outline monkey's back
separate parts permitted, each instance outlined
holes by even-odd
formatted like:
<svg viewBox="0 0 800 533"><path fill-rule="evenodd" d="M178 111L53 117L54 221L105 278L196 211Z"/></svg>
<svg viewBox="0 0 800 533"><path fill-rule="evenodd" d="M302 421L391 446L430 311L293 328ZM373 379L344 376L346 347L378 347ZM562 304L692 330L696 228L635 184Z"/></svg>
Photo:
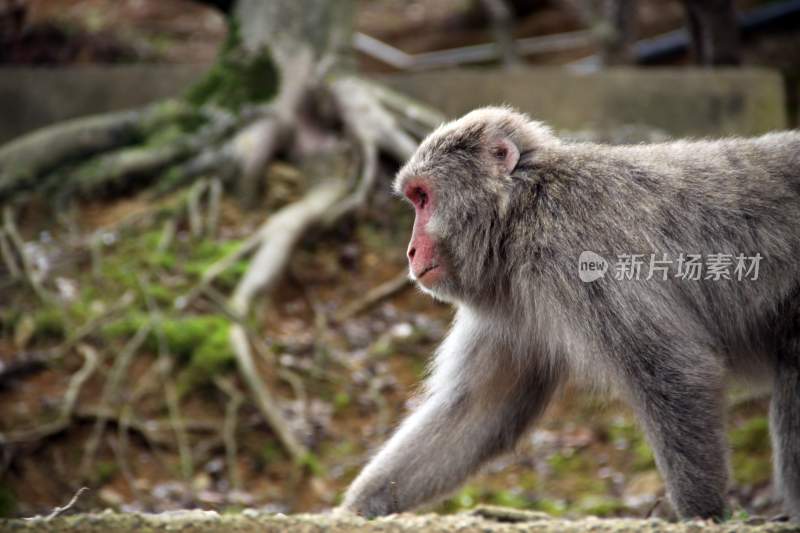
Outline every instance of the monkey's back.
<svg viewBox="0 0 800 533"><path fill-rule="evenodd" d="M627 308L629 314L648 315L678 324L671 334L687 334L687 329L700 327L698 337L709 334L711 341L733 350L759 351L780 332L800 327L800 132L783 132L750 139L682 141L632 146L564 145L565 156L560 162L569 178L562 178L563 188L556 193L564 211L574 215L553 224L562 234L557 245L568 251L558 261L562 270L584 250L596 251L611 259L637 253L646 258L667 256L673 264L666 282L608 279L593 286L574 279L571 298L578 301L576 294L612 301L610 308ZM757 280L713 279L686 280L677 275L676 259L689 254L700 254L706 261L711 255L761 257ZM634 322L657 330L659 326L641 317ZM631 316L619 316L619 324L632 323ZM590 303L581 310L575 316L588 312Z"/></svg>

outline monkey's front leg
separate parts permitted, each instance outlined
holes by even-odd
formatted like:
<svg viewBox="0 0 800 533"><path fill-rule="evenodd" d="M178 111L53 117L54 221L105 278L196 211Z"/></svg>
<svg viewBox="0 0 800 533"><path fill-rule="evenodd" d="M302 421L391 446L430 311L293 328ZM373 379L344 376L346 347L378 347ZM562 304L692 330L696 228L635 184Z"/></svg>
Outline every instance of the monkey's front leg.
<svg viewBox="0 0 800 533"><path fill-rule="evenodd" d="M404 511L432 500L456 488L487 459L512 447L520 435L536 416L542 412L555 387L554 373L540 369L533 358L524 368L516 367L505 352L490 339L476 339L473 334L458 324L437 355L437 368L428 382L428 393L424 402L401 426L395 434L359 475L347 491L343 505L347 509L369 517Z"/></svg>

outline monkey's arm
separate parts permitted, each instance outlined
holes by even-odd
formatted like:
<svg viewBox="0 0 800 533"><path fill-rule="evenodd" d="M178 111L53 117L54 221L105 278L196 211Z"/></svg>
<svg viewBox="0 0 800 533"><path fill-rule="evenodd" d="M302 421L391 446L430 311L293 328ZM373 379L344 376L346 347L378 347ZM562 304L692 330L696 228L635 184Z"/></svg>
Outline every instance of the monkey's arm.
<svg viewBox="0 0 800 533"><path fill-rule="evenodd" d="M535 354L528 354L521 366L499 347L498 342L475 333L475 323L461 316L437 355L436 368L428 382L428 392L422 405L404 421L395 434L360 474L348 490L343 504L345 508L369 517L404 511L442 495L456 488L486 460L512 447L521 434L544 409L556 386L555 373L538 367Z"/></svg>

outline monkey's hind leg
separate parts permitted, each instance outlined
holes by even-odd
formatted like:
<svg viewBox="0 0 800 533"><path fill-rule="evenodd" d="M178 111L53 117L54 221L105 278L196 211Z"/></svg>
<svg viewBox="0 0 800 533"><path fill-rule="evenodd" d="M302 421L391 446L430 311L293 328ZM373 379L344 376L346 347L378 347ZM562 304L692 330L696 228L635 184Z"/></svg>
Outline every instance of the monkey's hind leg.
<svg viewBox="0 0 800 533"><path fill-rule="evenodd" d="M774 470L774 482L778 493L782 495L784 508L794 521L800 521L800 336L796 335L781 348L776 358L775 372L772 397L770 405L770 427L772 439Z"/></svg>
<svg viewBox="0 0 800 533"><path fill-rule="evenodd" d="M728 476L728 470L723 419L723 395L722 378L711 359L695 359L691 365L683 355L673 351L641 353L641 358L628 368L633 400L655 455L657 465L665 481L670 498L678 514L683 518L707 518L722 519L725 512L725 495Z"/></svg>

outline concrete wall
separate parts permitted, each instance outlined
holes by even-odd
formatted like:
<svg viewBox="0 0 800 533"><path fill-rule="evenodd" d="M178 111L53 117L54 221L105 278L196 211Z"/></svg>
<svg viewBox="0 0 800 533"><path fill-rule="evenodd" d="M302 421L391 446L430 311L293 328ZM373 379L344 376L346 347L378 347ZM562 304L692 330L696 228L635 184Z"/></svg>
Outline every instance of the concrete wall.
<svg viewBox="0 0 800 533"><path fill-rule="evenodd" d="M127 66L103 66L56 68L0 68L0 144L22 133L54 122L85 115L137 107L153 101L180 94L209 68L204 65L131 65Z"/></svg>
<svg viewBox="0 0 800 533"><path fill-rule="evenodd" d="M481 105L507 103L515 106L561 130L609 129L621 124L637 124L661 129L674 136L735 134L748 135L787 127L784 88L781 77L775 72L764 70L728 70L718 71L683 69L612 70L596 74L582 75L553 68L549 69L528 69L511 72L489 69L403 74L381 77L383 82L455 116ZM29 68L0 68L0 143L32 129L72 117L133 107L182 92L206 70L206 66L137 65L47 69Z"/></svg>
<svg viewBox="0 0 800 533"><path fill-rule="evenodd" d="M479 105L506 103L522 109L536 118L550 123L558 129L574 130L593 129L608 129L623 124L639 124L661 129L673 136L750 135L787 127L786 108L783 81L778 73L767 70L617 69L594 74L583 75L559 69L537 69L512 72L453 71L446 73L423 73L398 75L385 80L393 87L430 104L453 116L459 115Z"/></svg>

